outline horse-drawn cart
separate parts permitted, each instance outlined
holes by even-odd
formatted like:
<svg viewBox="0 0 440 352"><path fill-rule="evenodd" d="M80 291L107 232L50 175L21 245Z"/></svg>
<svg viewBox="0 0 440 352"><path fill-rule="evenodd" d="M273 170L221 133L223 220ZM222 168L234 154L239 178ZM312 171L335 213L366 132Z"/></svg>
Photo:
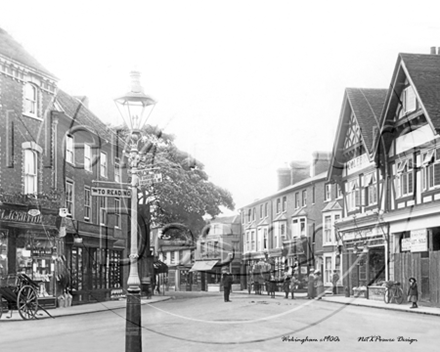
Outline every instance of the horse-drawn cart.
<svg viewBox="0 0 440 352"><path fill-rule="evenodd" d="M12 315L12 311L17 310L22 318L25 320L37 318L37 312L40 308L46 312L50 316L48 312L38 304L38 291L39 285L36 283L25 274L20 274L16 275L9 275L4 279L0 279L0 319L4 310L5 310L4 301L6 302L7 309L10 313L10 318Z"/></svg>

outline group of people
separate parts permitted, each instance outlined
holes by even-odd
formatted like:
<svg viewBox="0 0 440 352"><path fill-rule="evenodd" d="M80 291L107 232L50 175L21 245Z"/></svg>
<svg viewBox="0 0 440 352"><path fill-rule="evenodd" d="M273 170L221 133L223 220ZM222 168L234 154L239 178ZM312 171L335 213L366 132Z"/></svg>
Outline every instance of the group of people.
<svg viewBox="0 0 440 352"><path fill-rule="evenodd" d="M315 271L310 273L308 280L308 294L307 298L310 299L315 299L313 298L321 299L325 292L322 275L319 270L315 270ZM337 294L337 283L340 278L336 269L331 277L332 285L333 285L332 290L332 294Z"/></svg>

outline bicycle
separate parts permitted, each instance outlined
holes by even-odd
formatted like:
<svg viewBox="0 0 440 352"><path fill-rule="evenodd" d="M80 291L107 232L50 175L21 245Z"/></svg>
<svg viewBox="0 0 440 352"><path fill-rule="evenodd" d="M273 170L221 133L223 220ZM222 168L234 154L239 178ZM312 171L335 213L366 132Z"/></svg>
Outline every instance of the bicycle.
<svg viewBox="0 0 440 352"><path fill-rule="evenodd" d="M386 282L385 285L386 287L384 297L384 302L387 304L394 300L395 303L400 304L404 301L404 296L403 291L400 285L400 282Z"/></svg>

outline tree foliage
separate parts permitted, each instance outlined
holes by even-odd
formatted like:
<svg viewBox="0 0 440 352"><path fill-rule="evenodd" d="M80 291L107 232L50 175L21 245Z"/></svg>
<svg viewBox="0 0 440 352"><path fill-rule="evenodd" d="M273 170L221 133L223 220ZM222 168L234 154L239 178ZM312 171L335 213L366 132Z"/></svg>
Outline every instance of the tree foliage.
<svg viewBox="0 0 440 352"><path fill-rule="evenodd" d="M144 130L143 149L147 158L146 163L148 168L158 168L153 171L162 174L162 182L142 187L141 192L151 205L152 214L152 220L156 226L162 226L171 223L181 223L188 227L194 234L198 234L205 224L203 217L207 215L214 217L221 213L220 206L233 210L234 206L233 198L229 191L212 183L204 170L204 165L189 154L177 148L174 142L174 136L162 132L156 127L148 126Z"/></svg>

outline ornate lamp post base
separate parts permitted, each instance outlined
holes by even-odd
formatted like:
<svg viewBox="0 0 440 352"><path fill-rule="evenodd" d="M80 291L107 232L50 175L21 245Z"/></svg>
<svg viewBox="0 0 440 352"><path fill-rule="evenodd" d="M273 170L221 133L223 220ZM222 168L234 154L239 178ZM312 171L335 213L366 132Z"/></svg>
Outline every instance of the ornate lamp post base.
<svg viewBox="0 0 440 352"><path fill-rule="evenodd" d="M142 330L141 321L141 291L140 287L130 287L127 289L126 308L126 351L137 352L142 352Z"/></svg>

